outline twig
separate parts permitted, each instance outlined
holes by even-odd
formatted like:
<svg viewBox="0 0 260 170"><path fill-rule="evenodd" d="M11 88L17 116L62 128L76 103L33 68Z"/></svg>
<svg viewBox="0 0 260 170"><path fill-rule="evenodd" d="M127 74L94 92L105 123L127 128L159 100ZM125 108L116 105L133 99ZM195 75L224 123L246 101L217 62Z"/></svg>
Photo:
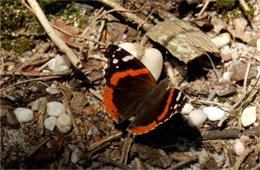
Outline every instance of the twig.
<svg viewBox="0 0 260 170"><path fill-rule="evenodd" d="M54 79L60 78L62 76L50 76L48 77L41 77L33 79L21 81L14 84L8 86L4 88L0 89L0 92L2 92L6 90L11 87L15 86L29 82L36 81L44 81Z"/></svg>
<svg viewBox="0 0 260 170"><path fill-rule="evenodd" d="M47 105L48 100L46 99L48 98L44 97L40 99L40 102L38 112L38 117L39 115L38 119L38 123L37 128L38 126L38 130L37 132L41 135L43 135L44 131L44 127L43 122L44 115Z"/></svg>
<svg viewBox="0 0 260 170"><path fill-rule="evenodd" d="M78 69L82 67L82 66L79 60L76 56L71 50L62 40L56 33L52 27L51 26L43 12L40 7L36 0L27 0L34 12L39 21L42 25L46 31L49 36L52 40L58 47L61 51L65 53L68 58L73 65L74 67L78 68Z"/></svg>
<svg viewBox="0 0 260 170"><path fill-rule="evenodd" d="M120 168L124 170L127 170L132 169L126 165L122 164L123 163L118 162L106 157L107 158L103 158L104 163L110 164Z"/></svg>
<svg viewBox="0 0 260 170"><path fill-rule="evenodd" d="M189 158L178 163L172 166L171 169L179 169L185 165L192 162L198 161L198 157L199 156L195 155L190 157Z"/></svg>
<svg viewBox="0 0 260 170"><path fill-rule="evenodd" d="M41 58L42 54L43 54L48 50L51 45L49 42L44 44L43 44L39 50L30 58L30 60L20 66L17 70L20 71L24 69L24 68L28 66L33 62Z"/></svg>
<svg viewBox="0 0 260 170"><path fill-rule="evenodd" d="M70 108L69 99L69 95L68 97L65 91L63 91L63 88L67 88L69 91L69 87L68 89L65 85L62 89L61 87L61 90L63 94L63 100L62 100L67 112L69 117L70 117L70 118L72 122L74 130L75 128L75 132L77 136L77 137L81 138L80 131L80 130L77 124L74 116ZM61 85L60 83L59 85Z"/></svg>
<svg viewBox="0 0 260 170"><path fill-rule="evenodd" d="M26 159L28 159L38 150L46 143L50 140L48 139L46 139L44 140L31 151L26 157Z"/></svg>
<svg viewBox="0 0 260 170"><path fill-rule="evenodd" d="M249 154L250 153L255 149L253 148L247 148L239 157L236 161L232 169L235 170L239 170L239 168L242 163Z"/></svg>
<svg viewBox="0 0 260 170"><path fill-rule="evenodd" d="M37 77L57 76L69 75L73 72L70 70L66 71L57 72L47 73L38 73L22 72L18 71L10 72L4 72L0 74L0 76L22 76Z"/></svg>
<svg viewBox="0 0 260 170"><path fill-rule="evenodd" d="M250 9L245 1L246 0L239 0L240 4L243 8L245 11L250 11Z"/></svg>
<svg viewBox="0 0 260 170"><path fill-rule="evenodd" d="M110 135L109 135L98 141L89 145L88 148L88 150L92 150L98 147L104 143L112 140L121 136L122 136L122 132L121 131L114 134Z"/></svg>
<svg viewBox="0 0 260 170"><path fill-rule="evenodd" d="M225 139L233 139L237 138L242 135L254 135L260 137L260 126L259 126L252 129L248 129L241 132L241 130L237 129L233 129L215 130L210 130L205 132L201 132L202 139L204 140L208 140Z"/></svg>
<svg viewBox="0 0 260 170"><path fill-rule="evenodd" d="M246 71L243 84L243 93L246 93L247 89L247 85L248 77L250 70L251 66L251 62L248 62Z"/></svg>
<svg viewBox="0 0 260 170"><path fill-rule="evenodd" d="M131 145L133 141L132 137L131 139L131 135L129 132L123 146L121 156L119 162L125 164L126 164L128 159L128 155Z"/></svg>
<svg viewBox="0 0 260 170"><path fill-rule="evenodd" d="M93 94L95 96L102 101L103 101L103 99L102 95L97 92L95 92L97 91L91 88L89 88L89 92Z"/></svg>
<svg viewBox="0 0 260 170"><path fill-rule="evenodd" d="M117 3L111 0L98 0L101 2L112 8L116 11L120 11L124 13L121 14L123 15L129 19L135 22L136 24L141 25L142 25L142 28L146 31L153 25L146 23L144 23L144 20L135 15L124 8Z"/></svg>

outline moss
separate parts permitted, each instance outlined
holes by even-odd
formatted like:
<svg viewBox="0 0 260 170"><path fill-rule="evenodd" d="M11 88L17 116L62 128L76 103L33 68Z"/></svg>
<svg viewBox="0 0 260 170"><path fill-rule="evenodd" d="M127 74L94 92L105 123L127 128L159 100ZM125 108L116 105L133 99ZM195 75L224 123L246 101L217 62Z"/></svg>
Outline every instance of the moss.
<svg viewBox="0 0 260 170"><path fill-rule="evenodd" d="M12 32L17 29L22 27L24 20L26 12L26 9L22 6L20 5L18 1L8 0L4 0L6 1L2 1L0 7L1 15L0 13L1 25L1 33L3 36L6 35L12 35Z"/></svg>
<svg viewBox="0 0 260 170"><path fill-rule="evenodd" d="M80 8L73 2L69 4L66 6L67 7L63 9L57 13L58 15L63 17L67 19L72 19L76 18L80 16Z"/></svg>
<svg viewBox="0 0 260 170"><path fill-rule="evenodd" d="M218 0L217 2L216 0L215 6L218 12L222 14L222 15L226 15L229 12L239 7L239 1L237 0Z"/></svg>
<svg viewBox="0 0 260 170"><path fill-rule="evenodd" d="M22 37L24 38L11 39L13 40L7 39L1 40L1 47L6 50L10 52L13 52L19 55L23 54L25 52L30 49L34 48L35 45L31 39L26 38Z"/></svg>

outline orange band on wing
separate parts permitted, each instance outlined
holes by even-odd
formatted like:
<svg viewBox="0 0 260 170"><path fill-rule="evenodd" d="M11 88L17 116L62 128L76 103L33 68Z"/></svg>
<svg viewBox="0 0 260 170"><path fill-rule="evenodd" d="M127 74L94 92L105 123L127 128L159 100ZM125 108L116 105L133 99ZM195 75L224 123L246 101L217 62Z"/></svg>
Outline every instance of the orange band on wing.
<svg viewBox="0 0 260 170"><path fill-rule="evenodd" d="M112 85L116 86L117 85L119 80L122 78L126 77L127 76L133 76L131 77L136 76L141 74L145 74L149 73L148 69L146 68L141 68L143 69L139 69L135 70L131 69L124 71L114 73L110 79L111 86Z"/></svg>
<svg viewBox="0 0 260 170"><path fill-rule="evenodd" d="M143 134L148 132L155 128L157 125L156 121L153 121L153 122L147 125L143 126L137 126L132 129L128 129L131 133L136 134Z"/></svg>
<svg viewBox="0 0 260 170"><path fill-rule="evenodd" d="M116 107L113 102L113 91L115 91L111 88L107 86L104 89L103 102L107 111L112 118L112 119L118 123L119 113Z"/></svg>
<svg viewBox="0 0 260 170"><path fill-rule="evenodd" d="M162 121L168 113L169 109L172 99L174 90L172 88L170 91L170 94L168 98L167 99L166 106L165 106L163 111L161 115L160 113L160 115L157 119L157 121Z"/></svg>

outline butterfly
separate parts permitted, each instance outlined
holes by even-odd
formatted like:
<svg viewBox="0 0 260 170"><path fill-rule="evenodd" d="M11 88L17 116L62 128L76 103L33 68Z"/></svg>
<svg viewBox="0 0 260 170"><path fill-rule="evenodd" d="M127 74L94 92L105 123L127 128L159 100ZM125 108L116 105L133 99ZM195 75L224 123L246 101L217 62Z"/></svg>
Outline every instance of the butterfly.
<svg viewBox="0 0 260 170"><path fill-rule="evenodd" d="M105 56L108 60L104 75L106 82L103 95L103 102L106 110L110 116L115 122L120 123L130 119L131 122L127 128L130 133L137 135L144 134L154 129L159 125L165 122L176 113L180 112L185 102L186 97L180 90L170 87L170 80L167 78L157 83L151 73L142 62L125 50L115 45L109 45L105 52Z"/></svg>

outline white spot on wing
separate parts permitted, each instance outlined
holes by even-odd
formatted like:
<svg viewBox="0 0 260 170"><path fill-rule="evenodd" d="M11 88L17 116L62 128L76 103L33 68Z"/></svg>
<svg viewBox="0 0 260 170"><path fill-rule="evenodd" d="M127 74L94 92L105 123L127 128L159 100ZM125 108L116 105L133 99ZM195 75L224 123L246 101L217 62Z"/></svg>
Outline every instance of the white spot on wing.
<svg viewBox="0 0 260 170"><path fill-rule="evenodd" d="M116 66L117 70L119 67L120 66Z"/></svg>
<svg viewBox="0 0 260 170"><path fill-rule="evenodd" d="M123 48L119 48L115 51L121 51L122 49Z"/></svg>
<svg viewBox="0 0 260 170"><path fill-rule="evenodd" d="M129 61L130 60L134 59L134 56L133 55L129 55L124 57L121 59L125 62Z"/></svg>
<svg viewBox="0 0 260 170"><path fill-rule="evenodd" d="M113 59L112 63L115 64L117 64L119 60L117 59Z"/></svg>
<svg viewBox="0 0 260 170"><path fill-rule="evenodd" d="M112 57L113 59L115 56L115 54L113 54Z"/></svg>
<svg viewBox="0 0 260 170"><path fill-rule="evenodd" d="M179 101L182 94L183 93L179 92L177 97L176 99L177 103Z"/></svg>

